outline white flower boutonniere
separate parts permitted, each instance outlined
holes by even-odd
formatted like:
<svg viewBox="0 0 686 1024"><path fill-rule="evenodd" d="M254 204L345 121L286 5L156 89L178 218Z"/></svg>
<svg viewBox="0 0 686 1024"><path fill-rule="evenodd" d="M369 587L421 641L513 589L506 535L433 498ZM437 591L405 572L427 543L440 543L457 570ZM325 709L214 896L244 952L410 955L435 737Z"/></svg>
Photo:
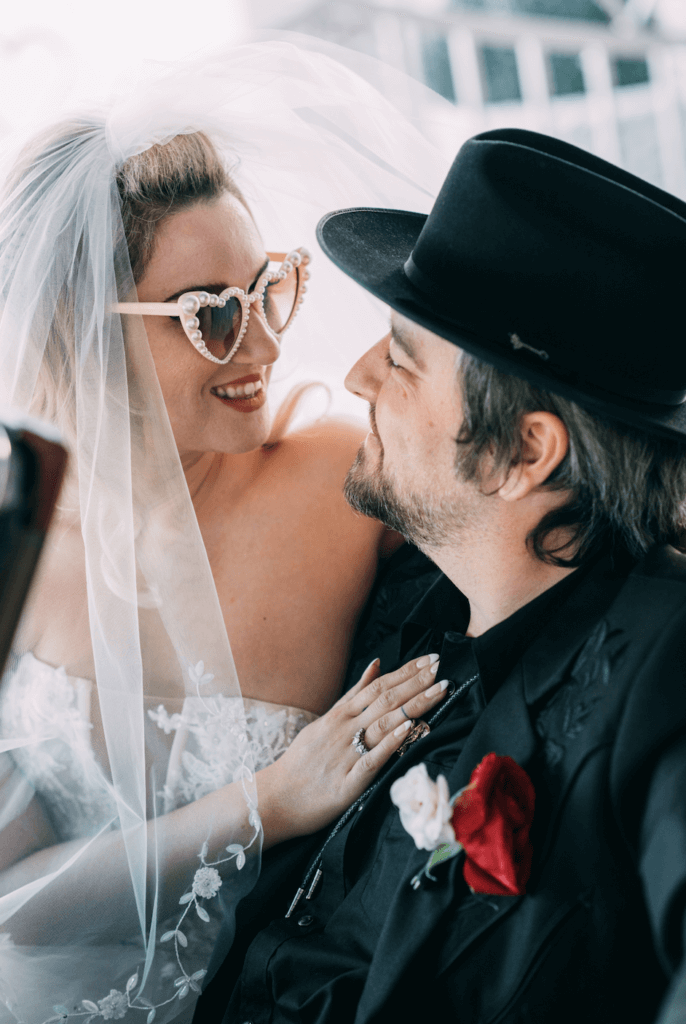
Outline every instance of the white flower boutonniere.
<svg viewBox="0 0 686 1024"><path fill-rule="evenodd" d="M447 781L441 774L434 783L428 774L425 764L422 763L411 768L405 776L395 781L390 790L391 801L399 808L401 823L414 840L417 848L432 851L442 844L455 842L455 836L451 821L453 813Z"/></svg>

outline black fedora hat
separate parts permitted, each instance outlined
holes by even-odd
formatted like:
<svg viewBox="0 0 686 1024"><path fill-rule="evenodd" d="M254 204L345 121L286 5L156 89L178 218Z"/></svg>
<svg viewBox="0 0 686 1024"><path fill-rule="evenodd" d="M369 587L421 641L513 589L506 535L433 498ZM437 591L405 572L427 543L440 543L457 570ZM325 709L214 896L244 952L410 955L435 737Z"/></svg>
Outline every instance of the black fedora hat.
<svg viewBox="0 0 686 1024"><path fill-rule="evenodd" d="M518 129L502 129L479 134L462 145L430 215L401 211L359 208L332 212L319 222L318 239L325 253L349 276L404 316L504 371L577 402L596 414L683 441L686 431L686 203L619 168L576 147L544 135Z"/></svg>

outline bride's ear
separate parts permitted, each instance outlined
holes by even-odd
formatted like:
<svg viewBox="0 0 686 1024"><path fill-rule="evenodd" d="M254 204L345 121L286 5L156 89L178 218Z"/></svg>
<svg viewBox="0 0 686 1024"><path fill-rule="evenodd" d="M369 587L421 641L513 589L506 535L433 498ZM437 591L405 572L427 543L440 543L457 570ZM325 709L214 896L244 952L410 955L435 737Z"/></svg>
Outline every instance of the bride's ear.
<svg viewBox="0 0 686 1024"><path fill-rule="evenodd" d="M506 479L499 488L497 493L503 500L511 502L522 500L545 483L564 458L569 448L569 435L566 427L560 418L553 413L538 411L524 414L520 422L521 440L521 459L511 467Z"/></svg>

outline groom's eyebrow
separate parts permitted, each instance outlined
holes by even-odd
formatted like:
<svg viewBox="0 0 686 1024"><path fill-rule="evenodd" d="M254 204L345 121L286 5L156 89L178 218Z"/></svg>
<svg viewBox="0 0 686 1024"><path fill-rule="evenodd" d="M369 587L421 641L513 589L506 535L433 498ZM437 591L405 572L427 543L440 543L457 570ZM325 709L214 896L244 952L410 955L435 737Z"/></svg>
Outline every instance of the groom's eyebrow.
<svg viewBox="0 0 686 1024"><path fill-rule="evenodd" d="M393 340L398 346L416 365L420 371L425 371L426 367L423 361L418 354L415 346L408 334L397 324L391 322L391 336Z"/></svg>

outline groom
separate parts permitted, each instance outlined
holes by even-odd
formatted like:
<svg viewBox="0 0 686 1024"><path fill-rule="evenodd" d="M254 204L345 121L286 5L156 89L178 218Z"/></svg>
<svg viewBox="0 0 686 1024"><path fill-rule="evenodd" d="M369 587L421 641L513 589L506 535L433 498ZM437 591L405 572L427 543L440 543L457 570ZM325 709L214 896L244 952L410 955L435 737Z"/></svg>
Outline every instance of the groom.
<svg viewBox="0 0 686 1024"><path fill-rule="evenodd" d="M349 210L330 214L319 226L320 243L336 264L393 309L390 332L352 369L346 385L370 404L371 430L346 481L348 501L411 539L435 564L402 614L402 593L377 595L369 626L379 642L384 672L428 649L440 653L439 679L450 680L450 693L402 757L396 757L359 805L336 828L270 849L257 888L238 908L237 939L199 1002L196 1022L351 1024L452 1020L465 1024L635 1024L686 1020L686 557L678 552L686 525L686 342L683 329L683 282L686 271L686 204L615 167L557 140L519 130L498 130L471 139L459 153L430 216L386 210ZM433 839L398 785L392 792L422 849L405 829L389 788L422 763L432 780L443 774L452 796L474 781L457 806L483 806L464 834L465 851L424 871ZM498 763L498 773L484 786L484 766ZM433 798L427 778L415 796Z"/></svg>

